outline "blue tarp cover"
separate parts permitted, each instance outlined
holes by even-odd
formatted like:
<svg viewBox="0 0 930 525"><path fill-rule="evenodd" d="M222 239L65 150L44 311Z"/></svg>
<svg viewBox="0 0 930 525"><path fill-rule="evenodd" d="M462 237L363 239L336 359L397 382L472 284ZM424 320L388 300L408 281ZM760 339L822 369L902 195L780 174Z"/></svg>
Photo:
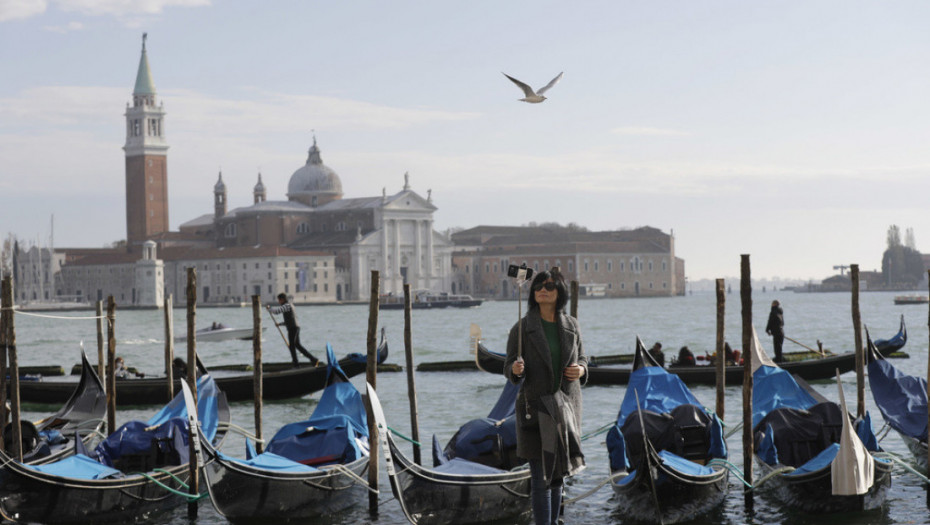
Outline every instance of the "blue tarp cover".
<svg viewBox="0 0 930 525"><path fill-rule="evenodd" d="M368 438L367 416L360 394L351 383L339 382L328 386L324 391L310 419L286 425L279 430L268 444L267 451L301 463L348 463L368 455L368 450L363 445Z"/></svg>
<svg viewBox="0 0 930 525"><path fill-rule="evenodd" d="M618 424L622 425L628 416L637 410L637 401L633 391L638 392L640 408L658 413L668 413L674 408L682 404L690 404L702 406L677 375L669 373L664 368L653 366L647 366L633 372L630 378L617 420Z"/></svg>
<svg viewBox="0 0 930 525"><path fill-rule="evenodd" d="M319 470L317 468L301 464L273 453L266 452L246 460L231 457L219 452L219 455L225 460L267 470L282 472L314 472Z"/></svg>
<svg viewBox="0 0 930 525"><path fill-rule="evenodd" d="M487 417L472 420L462 425L447 445L445 449L441 451L434 449L434 465L442 464L445 460L453 458L474 459L484 454L492 453L496 448L496 436L500 436L503 452L516 448L515 401L522 383L513 383L506 381L497 401Z"/></svg>
<svg viewBox="0 0 930 525"><path fill-rule="evenodd" d="M658 455L664 465L684 474L699 476L704 476L714 474L713 468L699 464L681 457L675 454L665 450L660 450Z"/></svg>
<svg viewBox="0 0 930 525"><path fill-rule="evenodd" d="M216 434L218 423L218 389L211 375L202 375L197 382L198 416L203 434L208 441L212 441ZM153 426L160 425L172 418L187 418L187 411L182 394L179 392L176 396L147 422L146 426Z"/></svg>
<svg viewBox="0 0 930 525"><path fill-rule="evenodd" d="M475 475L486 474L496 474L505 473L506 471L459 458L454 458L432 469L435 471L450 474Z"/></svg>
<svg viewBox="0 0 930 525"><path fill-rule="evenodd" d="M789 407L805 410L818 403L811 395L801 388L790 374L781 368L763 365L756 370L753 375L753 397L752 401L753 413L753 429L770 412L777 408Z"/></svg>
<svg viewBox="0 0 930 525"><path fill-rule="evenodd" d="M927 384L925 379L904 374L885 360L875 360L868 364L869 383L875 402L885 419L891 427L905 435L921 440L925 442L928 436L927 425Z"/></svg>
<svg viewBox="0 0 930 525"><path fill-rule="evenodd" d="M115 469L101 464L87 456L83 455L74 455L64 459L47 465L29 466L34 470L56 476L72 478L93 480L98 479L103 479L111 477L121 477L122 473Z"/></svg>
<svg viewBox="0 0 930 525"><path fill-rule="evenodd" d="M798 475L817 471L829 466L833 461L839 451L840 445L837 443L833 443L826 448L813 458L793 471L786 474L787 476Z"/></svg>

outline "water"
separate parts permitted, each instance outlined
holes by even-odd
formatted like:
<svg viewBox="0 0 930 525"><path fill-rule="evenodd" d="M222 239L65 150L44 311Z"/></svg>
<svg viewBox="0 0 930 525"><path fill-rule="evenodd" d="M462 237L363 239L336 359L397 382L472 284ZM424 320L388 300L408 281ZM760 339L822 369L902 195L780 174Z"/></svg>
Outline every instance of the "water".
<svg viewBox="0 0 930 525"><path fill-rule="evenodd" d="M597 355L632 352L636 334L648 345L660 340L670 359L681 345L688 345L697 356L712 351L716 340L716 301L712 292L683 297L644 299L593 299L580 302L579 313L586 354ZM764 496L756 495L753 515L746 514L739 482L731 476L731 492L722 508L710 516L694 523L847 523L858 524L927 523L926 492L918 479L897 466L887 503L880 511L852 515L809 517L788 512ZM459 310L413 311L414 363L468 359L469 324L480 324L488 348L503 351L508 331L517 318L516 302L487 302L478 308ZM485 416L498 396L502 378L483 372L424 372L416 374L421 439L426 444L435 432L444 444L464 420ZM795 294L786 291L754 294L753 318L757 330L763 330L771 301L777 298L785 309L786 335L811 347L820 339L825 347L839 353L854 349L850 294ZM94 362L96 342L95 321L48 319L17 315L16 326L20 365L77 363L79 341L84 340ZM926 307L893 305L893 293L865 293L860 296L861 319L877 339L896 334L901 313L908 325L910 358L893 360L894 365L910 374L927 375L928 328ZM365 351L368 321L367 305L297 306L304 345L321 357L325 341L333 344L337 355ZM119 311L116 318L117 353L144 372L156 374L163 369L163 311ZM592 386L584 389L584 432L590 432L614 421L626 387L622 386ZM405 373L381 373L377 386L390 426L409 435L410 424ZM611 502L612 491L607 487L566 509L566 522L576 524L624 523ZM566 495L570 498L598 485L608 475L604 434L584 442L588 468L568 483ZM325 523L405 523L399 507L392 497L382 463L380 518L369 518L366 500ZM263 423L267 438L282 424L307 416L315 406L317 395L288 401L265 403ZM251 362L251 342L201 343L197 348L206 365ZM217 321L236 327L251 326L251 308L199 309L198 327ZM403 311L383 311L378 325L386 327L392 351L389 362L403 364ZM738 293L727 295L726 333L735 348L741 347L741 308ZM289 352L265 315L264 357L270 361L289 360ZM741 420L742 397L739 386L726 389L726 424L733 426ZM253 406L246 402L232 405L233 422L249 430L254 428ZM204 499L196 523L213 524L226 523ZM893 431L881 443L884 448L909 458L909 452ZM731 461L742 468L741 432L728 439ZM715 407L715 387L698 386L691 389L706 406ZM156 408L119 411L118 422L148 418ZM855 373L842 376L849 408L855 409ZM186 523L186 507L151 520L155 523ZM242 456L243 438L232 434L223 447L227 453ZM813 385L830 399L838 399L834 382L821 382ZM866 402L877 430L883 423L866 387ZM186 325L184 310L174 310L175 325L182 334ZM48 408L28 407L30 418L48 414ZM352 380L358 389L364 388L364 375ZM786 340L785 351L802 349ZM762 333L762 343L770 350L770 340ZM90 313L67 313L62 316L86 316Z"/></svg>

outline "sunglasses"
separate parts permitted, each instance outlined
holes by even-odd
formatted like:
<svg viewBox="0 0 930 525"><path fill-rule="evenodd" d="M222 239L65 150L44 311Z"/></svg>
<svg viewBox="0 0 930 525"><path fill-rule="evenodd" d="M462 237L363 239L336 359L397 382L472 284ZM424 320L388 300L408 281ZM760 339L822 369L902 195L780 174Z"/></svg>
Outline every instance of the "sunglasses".
<svg viewBox="0 0 930 525"><path fill-rule="evenodd" d="M539 283L533 286L533 291L536 292L542 290L544 287L548 291L552 291L556 289L557 285L553 282L549 281L544 283Z"/></svg>

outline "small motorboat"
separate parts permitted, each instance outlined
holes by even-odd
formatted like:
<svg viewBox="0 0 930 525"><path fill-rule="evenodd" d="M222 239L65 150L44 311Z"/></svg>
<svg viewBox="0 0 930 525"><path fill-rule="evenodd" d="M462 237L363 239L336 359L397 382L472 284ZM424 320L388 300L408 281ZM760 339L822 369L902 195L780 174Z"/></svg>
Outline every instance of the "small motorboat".
<svg viewBox="0 0 930 525"><path fill-rule="evenodd" d="M215 342L233 340L252 340L254 335L254 328L235 328L227 326L221 323L213 323L210 327L199 329L195 332L195 337L198 342ZM175 342L185 342L187 339L187 334L175 337ZM262 329L263 333L267 329L263 325Z"/></svg>

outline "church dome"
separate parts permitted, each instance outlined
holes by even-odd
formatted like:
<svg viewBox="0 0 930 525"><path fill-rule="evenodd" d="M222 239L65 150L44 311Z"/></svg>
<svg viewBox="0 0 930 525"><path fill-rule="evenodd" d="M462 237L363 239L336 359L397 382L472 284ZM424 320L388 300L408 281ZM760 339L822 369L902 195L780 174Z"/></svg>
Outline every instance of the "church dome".
<svg viewBox="0 0 930 525"><path fill-rule="evenodd" d="M336 172L322 163L319 149L314 138L314 142L309 151L307 163L293 173L288 184L287 196L289 200L302 202L307 205L315 207L337 199L341 199L343 195L341 181Z"/></svg>

